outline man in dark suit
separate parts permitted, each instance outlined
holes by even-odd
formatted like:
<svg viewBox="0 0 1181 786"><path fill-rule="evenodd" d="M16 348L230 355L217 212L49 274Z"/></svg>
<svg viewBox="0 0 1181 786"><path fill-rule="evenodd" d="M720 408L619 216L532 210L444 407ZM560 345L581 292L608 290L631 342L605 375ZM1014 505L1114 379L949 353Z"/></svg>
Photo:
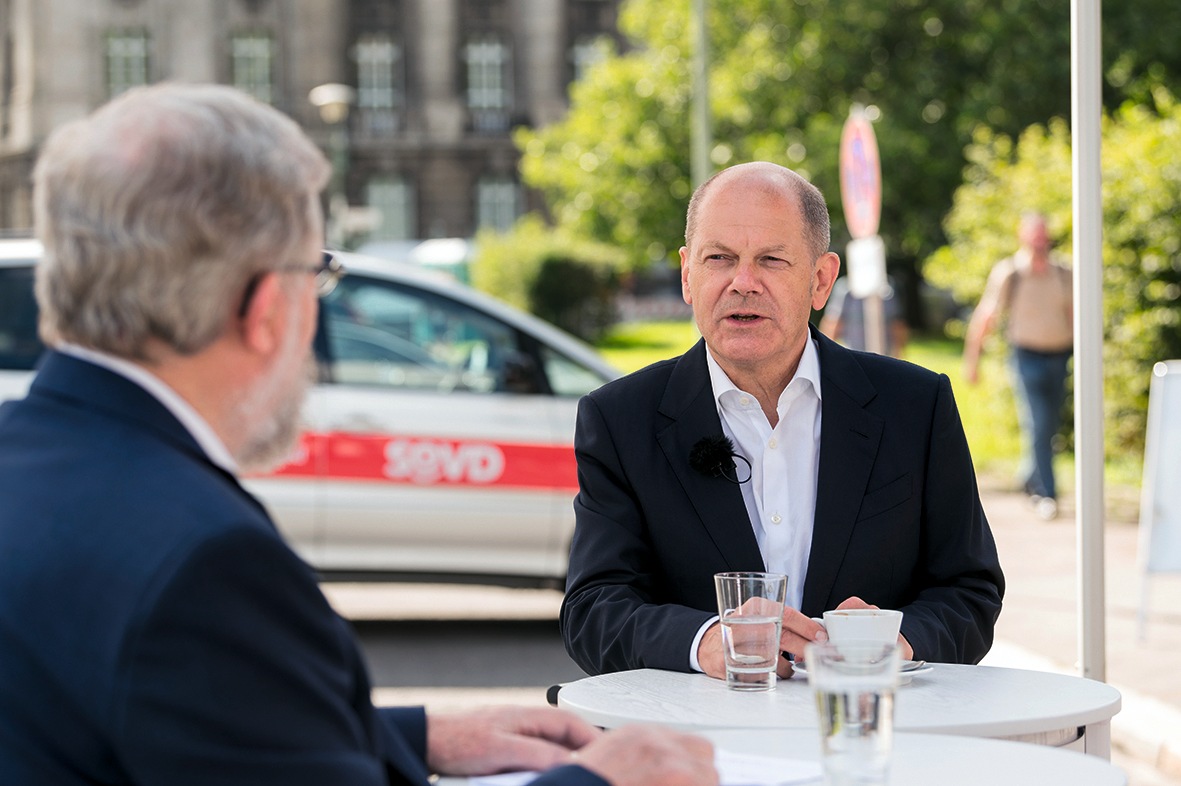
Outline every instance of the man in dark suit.
<svg viewBox="0 0 1181 786"><path fill-rule="evenodd" d="M0 782L8 786L92 784L203 786L427 784L430 773L481 774L510 769L549 769L536 784L716 784L710 746L700 739L649 728L607 735L559 710L506 708L430 717L420 708L374 708L360 651L349 628L321 595L314 573L284 543L264 510L238 483L238 470L272 463L290 450L297 428L320 292L333 285L335 271L322 265L319 191L329 175L325 158L289 118L228 87L164 85L129 92L87 118L64 126L49 139L35 170L35 220L45 250L36 285L48 353L26 399L0 407Z"/></svg>
<svg viewBox="0 0 1181 786"><path fill-rule="evenodd" d="M821 192L790 170L764 162L726 169L701 186L690 201L682 258L682 290L704 339L683 356L659 363L607 385L581 400L575 440L580 487L575 503L577 521L561 623L567 651L590 674L647 666L725 676L712 575L721 571L768 570L789 575L781 648L798 657L807 642L826 639L824 628L811 618L833 608L889 607L904 611L900 640L903 658L976 663L989 649L1004 589L994 541L980 504L968 448L947 378L894 359L844 349L809 327L810 312L825 305L840 263L831 251L827 210ZM707 445L731 440L720 462ZM784 656L777 672L789 676L792 663Z"/></svg>

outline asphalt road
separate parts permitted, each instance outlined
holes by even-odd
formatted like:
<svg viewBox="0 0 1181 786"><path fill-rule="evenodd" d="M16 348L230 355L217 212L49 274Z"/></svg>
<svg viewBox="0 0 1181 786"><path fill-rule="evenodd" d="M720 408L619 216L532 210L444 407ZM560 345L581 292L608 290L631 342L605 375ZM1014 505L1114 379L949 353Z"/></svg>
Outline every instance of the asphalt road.
<svg viewBox="0 0 1181 786"><path fill-rule="evenodd" d="M424 704L433 710L464 709L488 703L544 704L547 687L583 677L583 673L566 655L559 636L557 620L562 594L556 590L514 589L473 585L416 584L350 584L328 583L321 585L332 604L353 624L366 654L378 704Z"/></svg>
<svg viewBox="0 0 1181 786"><path fill-rule="evenodd" d="M552 620L427 620L353 621L368 661L374 686L378 688L460 687L471 688L543 687L580 678L585 675L566 655L561 642L556 621Z"/></svg>

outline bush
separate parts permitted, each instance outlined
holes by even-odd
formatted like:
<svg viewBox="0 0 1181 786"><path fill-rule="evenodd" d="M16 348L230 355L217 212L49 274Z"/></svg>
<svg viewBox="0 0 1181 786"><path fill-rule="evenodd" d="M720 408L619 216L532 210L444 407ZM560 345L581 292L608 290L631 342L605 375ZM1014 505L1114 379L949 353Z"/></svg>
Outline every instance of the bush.
<svg viewBox="0 0 1181 786"><path fill-rule="evenodd" d="M1181 161L1175 153L1181 146L1181 108L1170 94L1158 88L1152 106L1128 105L1103 122L1104 324L1105 427L1108 452L1139 454L1143 448L1151 367L1158 360L1181 357ZM963 303L976 303L992 263L1015 250L1015 232L1020 212L1031 209L1045 212L1063 253L1070 251L1071 215L1070 137L1065 121L1029 128L1015 145L1006 137L980 132L966 153L970 163L945 224L950 243L927 259L924 273L932 283L950 288Z"/></svg>
<svg viewBox="0 0 1181 786"><path fill-rule="evenodd" d="M560 256L547 255L541 262L540 268L529 289L529 301L532 312L568 331L589 341L597 340L615 321L614 297L618 290L618 277L612 267Z"/></svg>
<svg viewBox="0 0 1181 786"><path fill-rule="evenodd" d="M594 341L615 322L614 300L619 288L620 273L625 263L624 254L608 245L573 238L562 232L551 229L536 215L527 215L509 233L481 232L476 239L476 251L471 268L471 279L473 286L543 318L588 341Z"/></svg>

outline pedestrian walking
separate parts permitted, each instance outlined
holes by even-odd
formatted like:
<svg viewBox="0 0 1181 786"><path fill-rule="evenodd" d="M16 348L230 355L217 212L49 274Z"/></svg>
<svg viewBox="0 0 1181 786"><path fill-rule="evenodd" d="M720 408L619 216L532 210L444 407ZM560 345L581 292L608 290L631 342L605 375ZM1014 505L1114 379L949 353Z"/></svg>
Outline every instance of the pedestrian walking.
<svg viewBox="0 0 1181 786"><path fill-rule="evenodd" d="M1053 439L1059 429L1069 363L1073 346L1073 288L1071 271L1053 251L1045 215L1033 212L1023 215L1018 229L1019 251L997 263L990 274L985 291L969 323L964 350L964 372L970 385L978 381L978 365L983 343L1002 317L1005 321L1004 334L1010 347L1010 367L1024 449L1021 478L1040 518L1047 520L1057 517L1057 489L1052 467Z"/></svg>

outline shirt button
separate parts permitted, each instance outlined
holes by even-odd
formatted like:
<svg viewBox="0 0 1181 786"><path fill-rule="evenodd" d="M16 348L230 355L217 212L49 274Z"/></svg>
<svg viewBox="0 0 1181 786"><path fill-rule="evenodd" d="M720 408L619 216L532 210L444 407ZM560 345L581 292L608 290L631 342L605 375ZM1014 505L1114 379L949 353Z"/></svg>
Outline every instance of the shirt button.
<svg viewBox="0 0 1181 786"><path fill-rule="evenodd" d="M777 514L776 514L771 517L771 519L772 523L777 524L781 523L781 516Z"/></svg>
<svg viewBox="0 0 1181 786"><path fill-rule="evenodd" d="M744 406L748 406L750 403L749 397L744 396L739 399L739 403Z"/></svg>
<svg viewBox="0 0 1181 786"><path fill-rule="evenodd" d="M768 448L772 449L776 449L777 447L777 440L773 438L768 442Z"/></svg>

